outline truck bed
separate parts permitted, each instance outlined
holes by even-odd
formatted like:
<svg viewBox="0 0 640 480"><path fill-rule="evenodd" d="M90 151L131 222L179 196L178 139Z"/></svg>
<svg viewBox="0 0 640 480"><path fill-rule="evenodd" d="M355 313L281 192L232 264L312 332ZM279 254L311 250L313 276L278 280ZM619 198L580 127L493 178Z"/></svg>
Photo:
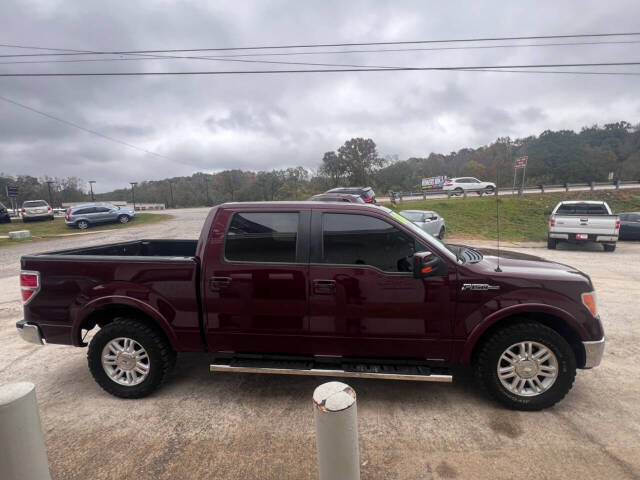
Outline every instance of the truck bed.
<svg viewBox="0 0 640 480"><path fill-rule="evenodd" d="M56 256L107 257L146 257L155 260L161 260L158 257L169 260L192 259L196 256L197 240L137 240L131 241L100 245L96 246L71 249L43 253L34 256L41 258Z"/></svg>

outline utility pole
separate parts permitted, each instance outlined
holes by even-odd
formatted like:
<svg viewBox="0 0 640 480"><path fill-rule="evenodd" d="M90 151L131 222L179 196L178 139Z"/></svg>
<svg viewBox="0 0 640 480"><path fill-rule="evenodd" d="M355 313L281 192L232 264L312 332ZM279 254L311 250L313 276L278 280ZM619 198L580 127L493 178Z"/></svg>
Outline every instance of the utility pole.
<svg viewBox="0 0 640 480"><path fill-rule="evenodd" d="M130 183L132 187L132 197L133 209L135 213L135 185L139 184L137 183L139 182L130 182Z"/></svg>
<svg viewBox="0 0 640 480"><path fill-rule="evenodd" d="M49 203L53 209L54 204L53 203L53 199L51 187L51 184L55 182L52 181L46 181L46 182L48 186L49 199Z"/></svg>
<svg viewBox="0 0 640 480"><path fill-rule="evenodd" d="M204 174L205 187L206 191L206 206L210 206L209 188L209 184L207 176L207 174Z"/></svg>
<svg viewBox="0 0 640 480"><path fill-rule="evenodd" d="M169 179L168 183L169 183L170 197L171 205L170 203L170 208L175 208L174 199L173 194L172 183Z"/></svg>
<svg viewBox="0 0 640 480"><path fill-rule="evenodd" d="M90 185L90 190L92 202L95 202L94 194L93 189L93 184L97 182L95 181L91 180L88 182Z"/></svg>

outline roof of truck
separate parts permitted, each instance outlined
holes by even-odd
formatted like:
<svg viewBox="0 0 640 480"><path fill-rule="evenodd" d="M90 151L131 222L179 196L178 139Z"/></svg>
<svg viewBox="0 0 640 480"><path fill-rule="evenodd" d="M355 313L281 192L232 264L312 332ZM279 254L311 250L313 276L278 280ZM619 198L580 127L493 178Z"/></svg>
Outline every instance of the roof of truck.
<svg viewBox="0 0 640 480"><path fill-rule="evenodd" d="M576 201L562 201L558 203L565 204L598 204L600 205L605 203L604 201L588 200L580 200Z"/></svg>
<svg viewBox="0 0 640 480"><path fill-rule="evenodd" d="M350 209L348 210L359 209L364 211L381 210L389 211L388 208L377 205L362 203L340 202L295 201L261 201L259 202L228 202L220 205L219 208L231 208L229 209L245 208L266 209L271 208L284 209L288 208L321 209Z"/></svg>

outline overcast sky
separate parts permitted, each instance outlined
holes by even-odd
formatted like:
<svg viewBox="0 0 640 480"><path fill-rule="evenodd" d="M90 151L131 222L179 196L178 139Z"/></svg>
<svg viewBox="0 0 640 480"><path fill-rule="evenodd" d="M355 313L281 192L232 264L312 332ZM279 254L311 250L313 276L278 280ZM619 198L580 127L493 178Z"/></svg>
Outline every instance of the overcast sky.
<svg viewBox="0 0 640 480"><path fill-rule="evenodd" d="M374 138L380 154L405 158L486 145L500 136L522 137L551 129L577 129L586 125L623 120L640 123L640 77L533 75L481 72L365 72L328 74L130 77L0 78L0 95L166 157L160 158L111 142L0 101L0 173L66 177L72 175L97 181L97 192L125 186L130 182L234 168L260 170L300 165L317 169L324 152L337 149L346 139L357 136ZM0 43L7 44L99 51L230 47L285 44L340 43L639 31L640 1L520 2L281 1L259 2L165 1L109 1L3 0L0 7ZM601 45L256 57L260 60L396 66L439 66L640 61L640 43ZM0 64L0 72L166 71L293 68L279 65L178 59L136 60L130 61ZM1 46L0 54L43 53ZM0 62L43 60L36 58L0 58ZM640 71L640 67L609 67L617 71Z"/></svg>

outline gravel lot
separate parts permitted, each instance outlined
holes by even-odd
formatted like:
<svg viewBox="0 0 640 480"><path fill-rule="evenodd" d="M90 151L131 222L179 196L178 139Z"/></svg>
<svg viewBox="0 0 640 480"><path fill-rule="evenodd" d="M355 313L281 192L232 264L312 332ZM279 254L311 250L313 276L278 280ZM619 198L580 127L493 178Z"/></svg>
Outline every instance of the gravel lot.
<svg viewBox="0 0 640 480"><path fill-rule="evenodd" d="M42 347L25 343L16 336L14 322L22 316L18 285L19 256L26 253L137 238L197 238L207 210L199 209L174 211L176 218L164 223L92 235L0 248L0 383L27 380L36 384L52 475L56 479L220 479L224 478L317 479L313 417L311 394L322 378L237 374L209 374L206 355L181 355L172 377L162 389L147 399L127 401L108 396L94 383L87 369L84 349L53 345ZM495 405L464 380L451 385L347 379L358 395L362 479L501 479L524 478L550 479L579 478L640 479L640 325L638 312L640 293L640 243L620 243L615 253L602 253L599 247L585 251L570 247L551 252L537 245L508 247L576 266L590 274L595 284L608 342L602 366L590 371L579 371L573 390L558 406L542 412L512 412Z"/></svg>

